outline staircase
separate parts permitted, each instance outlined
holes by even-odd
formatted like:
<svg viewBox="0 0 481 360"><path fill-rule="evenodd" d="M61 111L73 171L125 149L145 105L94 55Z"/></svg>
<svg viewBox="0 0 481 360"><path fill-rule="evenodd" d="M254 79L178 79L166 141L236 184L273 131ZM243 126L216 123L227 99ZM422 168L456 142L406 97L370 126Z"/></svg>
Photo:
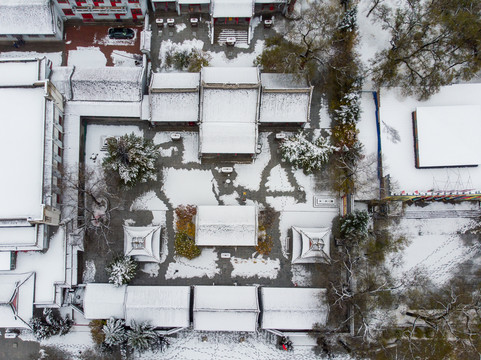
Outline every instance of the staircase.
<svg viewBox="0 0 481 360"><path fill-rule="evenodd" d="M248 29L247 27L243 27L238 29L232 28L215 28L215 35L214 33L215 38L220 45L224 45L226 43L226 39L229 37L235 37L236 39L236 44L248 44Z"/></svg>

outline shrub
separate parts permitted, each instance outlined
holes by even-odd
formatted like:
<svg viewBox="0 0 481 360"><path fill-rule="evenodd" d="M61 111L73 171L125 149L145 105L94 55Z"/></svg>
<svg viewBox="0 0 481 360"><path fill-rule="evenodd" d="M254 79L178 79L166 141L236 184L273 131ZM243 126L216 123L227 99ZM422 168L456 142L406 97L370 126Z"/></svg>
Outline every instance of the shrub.
<svg viewBox="0 0 481 360"><path fill-rule="evenodd" d="M167 51L166 56L164 62L164 69L170 69L172 68L179 71L198 72L204 67L208 66L211 59L211 56L207 53L199 49L194 48L189 51L185 50L177 50L171 49Z"/></svg>
<svg viewBox="0 0 481 360"><path fill-rule="evenodd" d="M131 329L127 333L127 343L132 349L141 353L151 349L156 345L158 341L158 337L153 328L153 327L146 323L138 323L133 320L131 324Z"/></svg>
<svg viewBox="0 0 481 360"><path fill-rule="evenodd" d="M30 325L35 336L39 340L48 338L54 335L64 335L68 333L73 325L73 321L67 316L66 318L62 318L59 316L55 316L51 308L44 308L42 317L33 317L30 322Z"/></svg>
<svg viewBox="0 0 481 360"><path fill-rule="evenodd" d="M160 145L155 145L152 140L143 138L132 133L124 135L119 138L112 137L107 139L107 155L104 159L102 164L105 170L115 172L120 178L120 182L125 186L129 188L134 186L138 183L142 183L151 180L157 180L155 165L156 161L160 154L159 149Z"/></svg>
<svg viewBox="0 0 481 360"><path fill-rule="evenodd" d="M184 233L178 232L175 237L175 241L174 245L175 251L177 255L185 257L190 260L199 256L200 256L201 252L200 248L195 245L195 240L190 238Z"/></svg>
<svg viewBox="0 0 481 360"><path fill-rule="evenodd" d="M109 276L109 282L113 284L117 287L121 285L129 283L134 277L137 269L137 265L134 260L127 256L122 255L117 257L107 266L106 270Z"/></svg>
<svg viewBox="0 0 481 360"><path fill-rule="evenodd" d="M369 218L369 214L365 211L360 211L356 210L355 212L347 214L340 219L340 233L342 237L347 238L365 237L367 234Z"/></svg>
<svg viewBox="0 0 481 360"><path fill-rule="evenodd" d="M175 208L176 220L176 232L174 246L176 254L190 259L197 257L201 254L201 250L195 245L195 229L194 218L196 214L196 207L192 205L182 205Z"/></svg>
<svg viewBox="0 0 481 360"><path fill-rule="evenodd" d="M125 342L127 337L125 327L125 323L123 320L119 319L110 318L103 327L102 330L105 339L104 342L107 346L115 346L120 345Z"/></svg>
<svg viewBox="0 0 481 360"><path fill-rule="evenodd" d="M106 320L97 319L96 320L92 320L89 324L92 340L98 345L102 344L103 343L105 339L105 335L102 328L106 324Z"/></svg>
<svg viewBox="0 0 481 360"><path fill-rule="evenodd" d="M256 247L256 251L261 254L263 255L267 255L271 252L273 245L273 241L271 236L266 234L265 230L262 230L262 228L259 229L258 243Z"/></svg>

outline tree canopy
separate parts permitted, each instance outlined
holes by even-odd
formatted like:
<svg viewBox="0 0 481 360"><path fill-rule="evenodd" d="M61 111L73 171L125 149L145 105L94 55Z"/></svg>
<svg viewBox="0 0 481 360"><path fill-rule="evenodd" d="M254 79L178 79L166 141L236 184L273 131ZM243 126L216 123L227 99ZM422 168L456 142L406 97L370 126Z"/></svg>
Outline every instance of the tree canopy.
<svg viewBox="0 0 481 360"><path fill-rule="evenodd" d="M385 4L380 4L374 9L373 14L381 22L384 29L389 30L391 38L391 47L376 54L372 62L373 70L373 79L377 86L401 87L405 95L414 95L422 101L438 91L440 87L461 80L470 80L481 70L481 2L477 0L409 0L402 6L394 9Z"/></svg>

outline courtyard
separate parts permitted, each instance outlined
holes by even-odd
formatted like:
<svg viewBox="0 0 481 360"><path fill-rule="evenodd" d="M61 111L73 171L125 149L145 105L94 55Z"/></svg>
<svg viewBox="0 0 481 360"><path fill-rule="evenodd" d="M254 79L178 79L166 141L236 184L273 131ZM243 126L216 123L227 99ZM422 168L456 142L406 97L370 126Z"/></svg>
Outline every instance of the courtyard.
<svg viewBox="0 0 481 360"><path fill-rule="evenodd" d="M123 225L138 226L158 225L162 226L160 262L141 262L132 285L236 285L303 286L328 287L330 275L330 266L326 264L291 264L292 234L291 227L331 227L332 221L339 213L339 206L336 197L328 192L329 186L327 175L307 175L281 160L274 131L264 131L259 134L259 152L253 163L235 163L219 161L201 162L198 157L198 135L194 127L166 130L161 127L150 128L147 124L140 122L106 124L102 121L86 121L85 168L99 168L105 153L101 148L105 137L118 136L133 132L153 141L160 146L161 154L157 163L158 172L156 181L140 184L128 191L122 190L119 204L110 214L110 223L107 235L91 231L87 233L83 258L83 282L108 282L108 276L104 269L115 255L124 254L124 236ZM175 226L174 209L181 205L257 205L261 217L266 208L272 208L270 225L266 230L273 240L272 250L266 255L259 254L254 247L202 247L201 256L191 260L176 255L174 249ZM328 206L315 207L314 198L336 200ZM232 167L232 173L222 173L222 167ZM180 134L180 140L172 140L172 134Z"/></svg>

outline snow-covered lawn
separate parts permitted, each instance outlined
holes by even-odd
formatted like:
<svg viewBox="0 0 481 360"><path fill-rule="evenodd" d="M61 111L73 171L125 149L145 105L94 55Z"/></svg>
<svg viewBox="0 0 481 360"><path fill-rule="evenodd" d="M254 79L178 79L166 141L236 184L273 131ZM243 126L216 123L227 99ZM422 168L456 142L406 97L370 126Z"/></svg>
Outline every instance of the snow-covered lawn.
<svg viewBox="0 0 481 360"><path fill-rule="evenodd" d="M136 199L135 199L130 208L130 211L141 210L148 210L152 211L161 210L166 210L168 209L164 202L158 198L154 190L152 190L143 194Z"/></svg>
<svg viewBox="0 0 481 360"><path fill-rule="evenodd" d="M434 95L428 101L418 101L411 97L404 98L397 89L389 90L381 89L380 117L381 125L381 143L383 160L384 176L390 175L392 191L425 192L431 189L445 191L473 189L477 190L481 189L481 167L425 168L416 169L415 165L414 142L412 113L417 107L459 105L481 105L481 84L457 84L441 88L440 92ZM463 150L464 144L462 139L458 136L454 139L437 139L441 142L445 142L451 148Z"/></svg>
<svg viewBox="0 0 481 360"><path fill-rule="evenodd" d="M217 188L217 182L214 178L211 171L207 170L164 168L163 171L163 185L162 189L169 200L170 204L174 207L184 204L203 205L217 205L218 202L215 196L215 192Z"/></svg>
<svg viewBox="0 0 481 360"><path fill-rule="evenodd" d="M256 277L263 278L276 279L278 275L280 268L280 263L279 259L269 259L271 258L264 259L261 257L245 259L233 257L231 259L231 263L234 269L231 274L233 278L237 277L241 277L245 278L250 277Z"/></svg>
<svg viewBox="0 0 481 360"><path fill-rule="evenodd" d="M411 278L416 272L420 272L436 284L441 285L452 277L459 264L477 257L481 254L481 246L478 241L470 245L463 240L462 235L465 231L473 227L475 219L451 217L433 218L430 214L431 218L401 218L399 224L393 224L390 229L394 237L403 236L410 242L405 250L396 255L396 259L401 256L401 266L394 267L393 272L400 280ZM418 214L423 212L432 211L438 212L468 209L470 204L466 203L454 205L439 203L434 203L422 209L412 206L406 213L414 210Z"/></svg>
<svg viewBox="0 0 481 360"><path fill-rule="evenodd" d="M261 176L264 169L267 165L271 159L268 138L267 138L270 133L263 133L265 132L259 134L258 142L262 145L262 149L260 154L258 154L255 160L252 164L235 164L234 168L237 174L237 176L233 183L236 186L242 186L248 189L255 191L259 190L261 183L262 178Z"/></svg>
<svg viewBox="0 0 481 360"><path fill-rule="evenodd" d="M279 164L272 168L268 178L267 179L267 183L265 184L269 191L293 191L294 187L290 183L285 169Z"/></svg>
<svg viewBox="0 0 481 360"><path fill-rule="evenodd" d="M191 260L181 257L174 256L175 262L170 263L165 275L165 279L187 278L202 277L206 276L212 279L215 275L220 273L220 268L217 267L218 255L214 249L202 249L201 255L198 257Z"/></svg>

